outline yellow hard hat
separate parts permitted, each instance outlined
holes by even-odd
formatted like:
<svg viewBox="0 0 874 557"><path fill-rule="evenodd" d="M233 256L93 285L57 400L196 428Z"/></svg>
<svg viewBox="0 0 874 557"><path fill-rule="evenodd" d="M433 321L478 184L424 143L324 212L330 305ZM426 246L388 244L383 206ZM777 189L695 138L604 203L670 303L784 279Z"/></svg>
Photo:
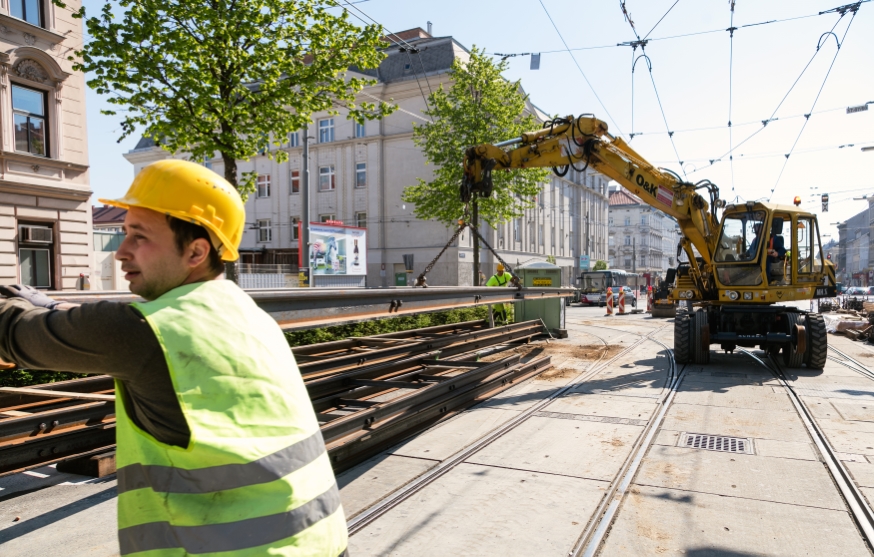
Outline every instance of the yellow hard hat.
<svg viewBox="0 0 874 557"><path fill-rule="evenodd" d="M504 272L504 268L503 264L499 263L497 266L497 271L498 273L502 273Z"/></svg>
<svg viewBox="0 0 874 557"><path fill-rule="evenodd" d="M237 259L245 223L245 210L241 197L235 188L218 174L196 163L180 160L171 159L156 162L147 166L137 175L124 197L116 200L99 199L102 203L126 209L137 207L149 209L200 225L207 229L214 245L219 252L222 260L232 261Z"/></svg>

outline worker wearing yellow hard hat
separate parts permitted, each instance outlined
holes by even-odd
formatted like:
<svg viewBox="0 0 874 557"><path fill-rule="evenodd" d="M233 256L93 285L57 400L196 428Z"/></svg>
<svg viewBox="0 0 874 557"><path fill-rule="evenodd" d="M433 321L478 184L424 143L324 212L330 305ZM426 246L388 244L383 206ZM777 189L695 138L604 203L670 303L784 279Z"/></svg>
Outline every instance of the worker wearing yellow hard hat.
<svg viewBox="0 0 874 557"><path fill-rule="evenodd" d="M146 553L154 556L209 553L229 556L263 554L335 556L346 554L348 532L338 490L315 414L288 344L276 322L233 282L221 280L223 261L236 260L244 228L245 208L235 188L217 174L190 161L166 160L144 167L122 199L100 201L127 209L124 226L125 237L116 254L132 291L146 300L132 304L101 302L78 305L62 304L27 286L0 286L0 339L0 358L28 368L109 374L116 379L119 553L123 555Z"/></svg>
<svg viewBox="0 0 874 557"><path fill-rule="evenodd" d="M485 285L489 287L503 287L509 285L512 279L512 275L505 271L504 265L502 263L498 263L496 270L496 274L491 277ZM506 304L501 303L494 306L494 319L496 324L508 324L508 317Z"/></svg>

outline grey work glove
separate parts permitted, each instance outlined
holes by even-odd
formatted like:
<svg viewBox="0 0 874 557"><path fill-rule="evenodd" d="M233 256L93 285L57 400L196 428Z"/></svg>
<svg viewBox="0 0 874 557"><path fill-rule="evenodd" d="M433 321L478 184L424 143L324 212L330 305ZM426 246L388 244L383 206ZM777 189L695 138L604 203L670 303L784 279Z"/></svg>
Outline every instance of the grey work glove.
<svg viewBox="0 0 874 557"><path fill-rule="evenodd" d="M43 307L49 309L54 309L62 303L47 296L42 292L30 286L22 285L7 285L5 286L0 286L0 294L8 298L21 298L26 300L33 305L37 307Z"/></svg>

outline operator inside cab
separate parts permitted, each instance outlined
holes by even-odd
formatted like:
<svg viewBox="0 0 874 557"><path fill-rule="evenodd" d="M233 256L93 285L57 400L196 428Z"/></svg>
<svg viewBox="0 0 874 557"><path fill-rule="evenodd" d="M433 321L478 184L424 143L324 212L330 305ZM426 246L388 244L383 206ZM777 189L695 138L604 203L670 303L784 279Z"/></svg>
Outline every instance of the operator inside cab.
<svg viewBox="0 0 874 557"><path fill-rule="evenodd" d="M783 264L786 254L784 239L782 235L783 223L783 219L775 217L765 247L768 280L769 284L783 279ZM745 253L747 259L751 259L756 256L762 236L763 222L759 221L754 223L754 229L755 237L751 243Z"/></svg>

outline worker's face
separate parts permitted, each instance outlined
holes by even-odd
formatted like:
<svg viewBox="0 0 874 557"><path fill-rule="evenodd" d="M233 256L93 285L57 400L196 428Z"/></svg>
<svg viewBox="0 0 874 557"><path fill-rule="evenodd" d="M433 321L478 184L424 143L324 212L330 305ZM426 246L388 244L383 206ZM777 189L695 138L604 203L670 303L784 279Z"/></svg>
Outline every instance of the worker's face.
<svg viewBox="0 0 874 557"><path fill-rule="evenodd" d="M187 250L180 254L176 248L174 234L163 214L147 209L133 207L129 209L124 222L125 239L118 249L115 258L120 261L131 291L147 300L153 300L172 289L185 283L190 273L189 258Z"/></svg>

